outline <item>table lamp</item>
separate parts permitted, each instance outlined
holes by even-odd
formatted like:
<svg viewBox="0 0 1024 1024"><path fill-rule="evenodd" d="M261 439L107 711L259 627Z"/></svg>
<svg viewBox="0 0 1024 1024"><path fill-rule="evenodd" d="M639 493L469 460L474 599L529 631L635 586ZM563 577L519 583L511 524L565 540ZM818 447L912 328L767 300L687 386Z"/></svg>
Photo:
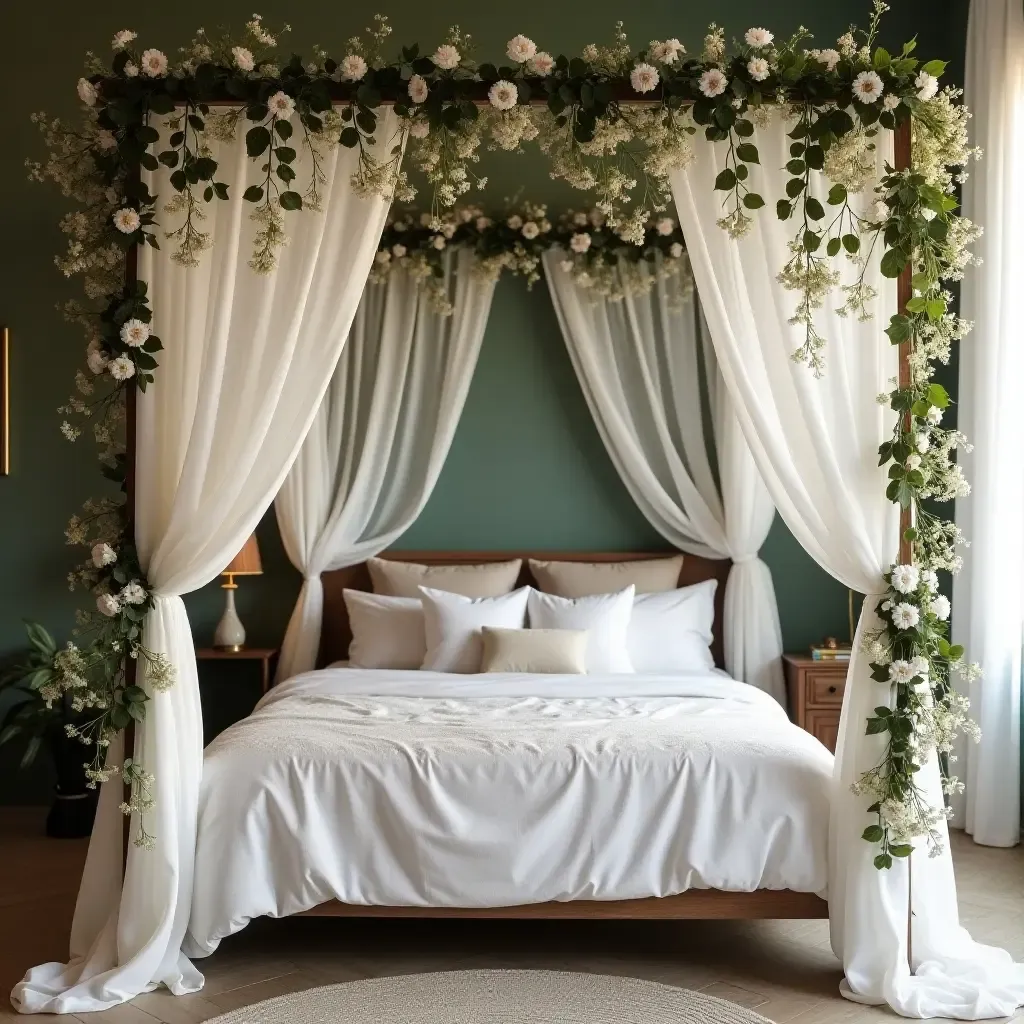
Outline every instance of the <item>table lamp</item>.
<svg viewBox="0 0 1024 1024"><path fill-rule="evenodd" d="M225 609L214 635L214 648L231 652L243 650L245 643L245 629L238 616L235 606L234 593L238 585L233 581L236 575L255 575L262 574L261 560L256 535L250 536L242 548L220 574L228 579L222 586L226 593Z"/></svg>

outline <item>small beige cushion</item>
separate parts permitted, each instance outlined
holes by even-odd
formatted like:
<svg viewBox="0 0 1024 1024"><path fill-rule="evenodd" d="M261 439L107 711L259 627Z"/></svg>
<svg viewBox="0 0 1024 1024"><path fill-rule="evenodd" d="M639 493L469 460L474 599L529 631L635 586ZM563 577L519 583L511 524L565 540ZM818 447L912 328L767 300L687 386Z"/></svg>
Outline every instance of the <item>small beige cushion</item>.
<svg viewBox="0 0 1024 1024"><path fill-rule="evenodd" d="M576 598L616 592L633 585L637 594L663 592L677 589L683 561L683 555L646 560L611 562L581 562L529 560L530 569L541 591L567 598Z"/></svg>
<svg viewBox="0 0 1024 1024"><path fill-rule="evenodd" d="M482 627L483 656L481 672L585 674L585 659L588 634L586 630L552 629L511 629Z"/></svg>
<svg viewBox="0 0 1024 1024"><path fill-rule="evenodd" d="M522 564L522 559L493 563L469 565L426 565L374 558L370 558L367 563L375 593L390 596L420 598L420 586L473 598L486 598L502 596L511 593L515 586Z"/></svg>

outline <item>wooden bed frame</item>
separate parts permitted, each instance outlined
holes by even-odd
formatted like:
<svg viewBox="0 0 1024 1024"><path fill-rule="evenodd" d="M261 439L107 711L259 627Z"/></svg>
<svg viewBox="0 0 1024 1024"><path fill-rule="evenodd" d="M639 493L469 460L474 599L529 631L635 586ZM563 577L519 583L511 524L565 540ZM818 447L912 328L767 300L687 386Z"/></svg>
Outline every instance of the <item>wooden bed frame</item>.
<svg viewBox="0 0 1024 1024"><path fill-rule="evenodd" d="M662 919L827 919L828 903L816 894L782 890L758 890L750 892L693 889L674 896L614 901L572 901L489 908L448 908L351 905L332 900L306 911L304 915L357 918L582 919ZM429 565L481 564L523 558L518 585L535 584L528 566L528 558L562 561L605 562L651 559L675 554L671 551L618 553L517 551L497 552L445 552L389 551L378 557ZM347 658L351 635L343 589L372 590L367 564L360 564L323 574L324 616L318 664L322 666ZM732 562L685 555L678 583L682 587L715 578L719 583L715 600L715 626L712 650L716 665L723 666L722 619L725 583Z"/></svg>

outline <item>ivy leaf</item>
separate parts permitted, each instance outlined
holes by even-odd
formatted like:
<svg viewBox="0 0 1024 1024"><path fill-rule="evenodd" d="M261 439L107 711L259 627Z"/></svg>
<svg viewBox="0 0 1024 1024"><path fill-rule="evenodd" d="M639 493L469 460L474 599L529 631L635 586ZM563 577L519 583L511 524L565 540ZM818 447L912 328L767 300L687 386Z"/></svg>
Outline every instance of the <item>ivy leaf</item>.
<svg viewBox="0 0 1024 1024"><path fill-rule="evenodd" d="M824 165L824 149L819 145L812 145L807 148L804 155L804 159L808 167L815 170L821 170Z"/></svg>
<svg viewBox="0 0 1024 1024"><path fill-rule="evenodd" d="M355 127L349 126L342 130L339 137L339 141L341 145L347 148L355 148L359 143L359 132Z"/></svg>
<svg viewBox="0 0 1024 1024"><path fill-rule="evenodd" d="M880 854L875 857L873 863L875 868L879 870L884 870L892 867L892 857L887 854Z"/></svg>
<svg viewBox="0 0 1024 1024"><path fill-rule="evenodd" d="M243 199L248 202L256 203L263 199L264 192L263 187L258 185L252 185L247 188L243 194Z"/></svg>
<svg viewBox="0 0 1024 1024"><path fill-rule="evenodd" d="M745 138L753 135L754 131L754 126L752 122L746 119L738 119L733 129L737 136Z"/></svg>
<svg viewBox="0 0 1024 1024"><path fill-rule="evenodd" d="M841 248L841 239L834 237L829 239L826 249L828 257L833 257L838 254Z"/></svg>
<svg viewBox="0 0 1024 1024"><path fill-rule="evenodd" d="M811 230L806 230L803 234L802 239L802 243L804 250L810 253L815 251L820 247L821 241L821 237L818 233Z"/></svg>
<svg viewBox="0 0 1024 1024"><path fill-rule="evenodd" d="M867 719L866 728L866 735L872 735L887 732L889 728L888 722L884 719L876 717Z"/></svg>
<svg viewBox="0 0 1024 1024"><path fill-rule="evenodd" d="M913 846L909 844L897 844L889 846L889 852L893 857L900 858L905 858L910 856L913 851Z"/></svg>
<svg viewBox="0 0 1024 1024"><path fill-rule="evenodd" d="M884 835L883 828L879 825L875 824L867 827L862 834L862 839L872 843L876 843L881 841Z"/></svg>
<svg viewBox="0 0 1024 1024"><path fill-rule="evenodd" d="M937 77L942 75L946 66L946 62L941 60L932 60L924 64L921 70L926 73Z"/></svg>
<svg viewBox="0 0 1024 1024"><path fill-rule="evenodd" d="M753 143L742 143L736 147L736 154L739 159L746 163L759 163L759 156L757 148Z"/></svg>
<svg viewBox="0 0 1024 1024"><path fill-rule="evenodd" d="M302 198L299 193L292 191L286 191L281 194L279 198L279 203L282 208L286 210L298 210L302 208Z"/></svg>
<svg viewBox="0 0 1024 1024"><path fill-rule="evenodd" d="M898 314L891 317L889 327L884 331L889 337L892 344L900 344L909 340L912 335L912 322L906 315Z"/></svg>
<svg viewBox="0 0 1024 1024"><path fill-rule="evenodd" d="M790 159L786 165L786 170L793 175L801 175L805 172L806 166L802 159Z"/></svg>
<svg viewBox="0 0 1024 1024"><path fill-rule="evenodd" d="M840 184L834 184L831 188L828 194L827 201L829 205L842 205L847 199L848 194L846 187Z"/></svg>
<svg viewBox="0 0 1024 1024"><path fill-rule="evenodd" d="M928 403L941 409L947 408L950 402L948 392L941 384L933 383L928 386L927 397Z"/></svg>
<svg viewBox="0 0 1024 1024"><path fill-rule="evenodd" d="M252 158L258 157L268 149L271 143L271 136L269 131L266 127L258 126L249 130L246 134L246 146L248 155Z"/></svg>
<svg viewBox="0 0 1024 1024"><path fill-rule="evenodd" d="M795 199L804 189L804 183L803 178L795 178L788 179L785 190L790 199Z"/></svg>
<svg viewBox="0 0 1024 1024"><path fill-rule="evenodd" d="M754 210L762 208L765 204L764 200L758 193L748 192L743 199L743 205L748 209Z"/></svg>
<svg viewBox="0 0 1024 1024"><path fill-rule="evenodd" d="M777 200L776 209L778 219L785 221L791 216L792 210L792 204L786 200Z"/></svg>
<svg viewBox="0 0 1024 1024"><path fill-rule="evenodd" d="M810 219L817 221L823 219L824 215L824 210L821 203L814 197L808 196L805 201L805 211Z"/></svg>
<svg viewBox="0 0 1024 1024"><path fill-rule="evenodd" d="M288 140L291 136L293 132L293 127L289 121L278 119L275 124L275 130L281 140Z"/></svg>
<svg viewBox="0 0 1024 1024"><path fill-rule="evenodd" d="M729 191L735 187L736 181L736 175L732 169L727 168L720 171L716 178L714 186L716 190Z"/></svg>
<svg viewBox="0 0 1024 1024"><path fill-rule="evenodd" d="M887 250L884 254L881 261L881 270L884 276L891 279L898 278L905 268L908 262L908 257L900 248L895 247Z"/></svg>

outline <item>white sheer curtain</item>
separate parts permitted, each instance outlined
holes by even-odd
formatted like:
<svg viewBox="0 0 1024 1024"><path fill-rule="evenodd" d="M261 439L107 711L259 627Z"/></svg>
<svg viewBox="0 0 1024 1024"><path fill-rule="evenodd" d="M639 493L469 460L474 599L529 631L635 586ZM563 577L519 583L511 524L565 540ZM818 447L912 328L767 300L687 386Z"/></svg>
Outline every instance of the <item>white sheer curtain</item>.
<svg viewBox="0 0 1024 1024"><path fill-rule="evenodd" d="M475 257L466 249L444 255L446 287L454 311L448 317L436 313L411 274L395 269L382 284L367 285L336 371L315 421L276 501L278 523L288 556L305 578L285 636L277 676L280 680L314 668L320 641L323 607L322 572L341 568L377 554L407 530L429 498L451 444L475 368L493 296L495 280L475 272Z"/></svg>
<svg viewBox="0 0 1024 1024"><path fill-rule="evenodd" d="M269 507L301 445L332 373L354 315L388 209L384 200L357 198L349 183L356 152L334 146L324 160L324 212L287 215L288 242L273 275L259 276L247 266L257 225L241 195L252 167L241 135L235 143L211 143L233 198L211 205L205 226L216 241L197 268L187 269L171 260L172 247L140 250L139 276L149 283L156 332L165 342L155 383L138 400L136 534L141 561L155 594L155 607L144 622L144 644L170 658L177 679L170 691L154 694L143 670L139 682L151 693L145 721L136 728L135 757L154 777L155 806L146 822L157 843L153 851L130 848L122 891L122 819L118 811L121 783L115 779L104 787L72 930L71 962L34 967L11 995L21 1012L77 1012L106 1009L161 984L180 994L201 989L203 977L179 951L190 910L197 803L202 765L202 728L194 647L181 595L207 584L221 571ZM387 112L376 135L386 157L397 121ZM163 167L149 187L160 196L172 193ZM299 177L308 169L300 156Z"/></svg>
<svg viewBox="0 0 1024 1024"><path fill-rule="evenodd" d="M544 255L545 275L574 368L606 449L635 502L654 527L675 547L705 557L734 559L725 594L725 667L735 677L762 688L785 705L781 632L770 571L757 555L774 518L774 506L750 456L745 440L732 422L728 399L714 384L710 385L721 487L716 484L708 456L702 412L698 306L686 273L657 277L648 293L633 294L614 301L576 285L571 275L559 266L565 255L552 249ZM714 363L707 366L707 377L714 383L717 373ZM635 272L653 274L643 264Z"/></svg>
<svg viewBox="0 0 1024 1024"><path fill-rule="evenodd" d="M983 149L983 160L973 168L964 188L964 214L985 228L973 250L984 260L981 271L968 274L961 289L963 316L975 325L961 350L957 425L975 445L975 452L958 456L975 494L957 502L957 520L972 544L964 552L964 568L954 581L954 637L983 668L984 677L967 691L982 732L981 742L961 745L959 772L968 789L954 801L958 819L980 844L1008 847L1020 841L1020 757L1022 650L1024 639L1024 463L1024 431L1016 385L1024 376L1024 340L1017 303L1024 278L1024 27L1024 8L1019 0L972 0L969 14L965 102L972 108L972 141Z"/></svg>
<svg viewBox="0 0 1024 1024"><path fill-rule="evenodd" d="M896 351L880 332L896 305L895 285L873 269L868 280L878 291L872 322L837 316L835 295L820 310L819 327L829 342L825 375L820 381L790 357L802 340L799 329L787 323L797 298L776 282L794 227L762 210L747 238L735 242L719 227L714 178L724 166L723 148L700 142L695 162L673 176L674 196L712 338L740 425L780 514L806 551L843 584L868 595L857 631L842 714L830 822L829 897L833 947L845 967L844 994L861 1002L887 1003L905 1016L974 1019L1007 1015L1024 997L1024 971L1004 952L975 944L959 925L952 863L948 850L932 859L922 849L913 855L914 977L907 967L907 865L881 873L872 866L873 847L861 839L868 799L852 795L850 785L881 758L883 739L865 735L864 723L874 706L890 702L890 687L872 682L860 644L865 634L879 625L870 596L884 590L882 574L898 552L898 508L885 500L886 472L877 467L877 446L890 435L892 412L874 401L896 373ZM782 114L755 135L761 165L753 181L769 196L783 195L789 142ZM921 771L922 784L936 806L943 800L934 756ZM882 134L877 156L891 159L891 137Z"/></svg>

